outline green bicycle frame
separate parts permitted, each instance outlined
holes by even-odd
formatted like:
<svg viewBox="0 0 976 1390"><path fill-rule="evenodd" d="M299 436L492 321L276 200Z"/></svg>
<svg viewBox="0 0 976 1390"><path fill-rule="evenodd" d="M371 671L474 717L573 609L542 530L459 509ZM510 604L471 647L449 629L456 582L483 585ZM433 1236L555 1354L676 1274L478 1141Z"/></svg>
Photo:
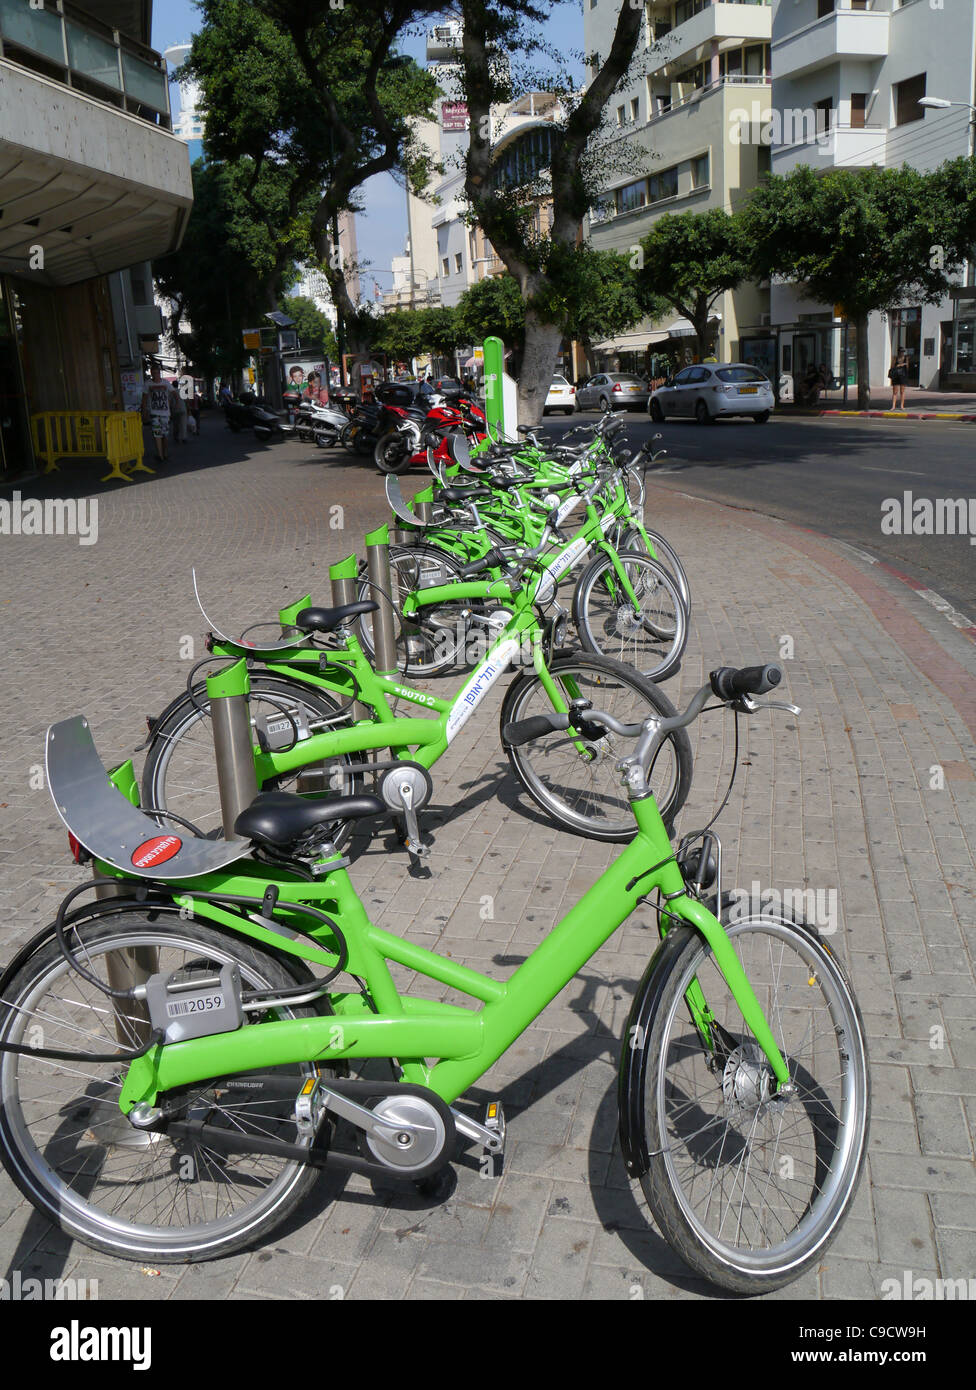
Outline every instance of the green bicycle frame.
<svg viewBox="0 0 976 1390"><path fill-rule="evenodd" d="M230 1073L312 1061L327 1063L352 1058L397 1058L405 1081L428 1086L450 1104L490 1068L635 909L640 900L656 887L667 897L669 912L698 930L706 940L752 1034L763 1051L779 1084L789 1081L788 1070L766 1018L721 923L698 900L689 897L655 801L650 795L632 803L639 834L504 984L378 928L369 919L341 862L315 883L275 874L280 897L274 916L285 926L294 921L306 935L298 939L278 934L198 894L237 894L261 898L270 878L257 862L170 888L178 905L271 949L292 954L325 969L335 968L339 946L329 925L303 915L304 903L329 913L339 926L347 948L346 971L366 981L369 999L356 992L330 994L333 1015L271 1020L234 1031L156 1047L130 1064L119 1102L125 1114L138 1102L154 1104L159 1093ZM467 1008L398 994L390 970L391 962L460 992L481 1005ZM696 981L685 996L700 1034L708 1046L710 1014ZM100 863L99 870L124 878L123 874ZM648 863L660 866L646 875Z"/></svg>

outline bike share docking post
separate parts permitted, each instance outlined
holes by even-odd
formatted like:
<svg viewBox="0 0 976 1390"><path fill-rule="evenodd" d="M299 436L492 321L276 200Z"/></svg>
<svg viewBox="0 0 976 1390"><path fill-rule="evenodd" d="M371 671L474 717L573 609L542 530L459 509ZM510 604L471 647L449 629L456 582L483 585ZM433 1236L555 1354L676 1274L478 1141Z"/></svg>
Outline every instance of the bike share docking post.
<svg viewBox="0 0 976 1390"><path fill-rule="evenodd" d="M358 573L357 557L353 554L329 567L333 607L342 607L353 603L357 600L356 581ZM369 712L362 704L355 702L352 707L351 713L354 721L359 721L369 717Z"/></svg>
<svg viewBox="0 0 976 1390"><path fill-rule="evenodd" d="M413 500L413 508L418 520L425 525L431 521L433 494L433 485L418 493Z"/></svg>
<svg viewBox="0 0 976 1390"><path fill-rule="evenodd" d="M398 669L391 569L389 557L389 530L385 524L366 536L368 576L371 600L377 603L379 609L372 614L374 665L378 675L397 676Z"/></svg>
<svg viewBox="0 0 976 1390"><path fill-rule="evenodd" d="M211 716L223 829L225 838L235 839L234 824L239 814L251 804L258 791L248 697L250 686L246 660L242 658L207 679L206 684Z"/></svg>

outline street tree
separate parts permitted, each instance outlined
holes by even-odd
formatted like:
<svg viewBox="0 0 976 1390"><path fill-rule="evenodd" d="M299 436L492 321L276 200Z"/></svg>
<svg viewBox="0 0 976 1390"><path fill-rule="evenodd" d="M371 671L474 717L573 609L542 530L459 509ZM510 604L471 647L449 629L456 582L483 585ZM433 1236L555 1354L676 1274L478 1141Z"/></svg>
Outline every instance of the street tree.
<svg viewBox="0 0 976 1390"><path fill-rule="evenodd" d="M712 313L715 303L726 291L734 289L748 277L750 268L747 245L740 216L716 208L699 213L664 214L640 241L635 277L648 317L659 318L663 308L668 307L688 319L694 327L701 358L709 355L714 351L717 323Z"/></svg>
<svg viewBox="0 0 976 1390"><path fill-rule="evenodd" d="M549 79L549 89L559 96L558 118L546 124L547 141L540 140L516 184L510 171L495 163L493 109L515 98L519 79L512 71L512 56L540 53L543 47L538 28L553 9L549 0L460 0L458 9L462 22L460 93L468 106L470 137L464 164L465 190L471 220L478 224L517 284L524 306L524 332L519 380L519 412L526 421L540 420L559 346L569 324L561 311L572 298L572 287L565 277L579 267L571 253L579 244L582 221L596 198L608 161L592 157L611 95L619 88L640 50L644 5L622 3L607 53L587 55L591 81L581 93L567 79Z"/></svg>
<svg viewBox="0 0 976 1390"><path fill-rule="evenodd" d="M753 274L760 278L776 276L799 283L813 300L840 307L855 329L859 410L870 407L868 314L909 301L932 303L944 298L974 239L976 197L972 161L959 159L928 175L911 168L834 169L821 174L803 164L786 176L768 177L754 192L742 215L745 232L752 244Z"/></svg>
<svg viewBox="0 0 976 1390"><path fill-rule="evenodd" d="M511 371L518 373L522 359L525 330L525 305L518 282L511 275L487 276L467 289L456 306L456 321L460 342L466 345L476 346L483 343L487 336L499 336L512 354L508 364Z"/></svg>
<svg viewBox="0 0 976 1390"><path fill-rule="evenodd" d="M397 40L410 20L429 11L405 0L357 0L356 5L308 5L305 0L201 0L202 24L183 70L200 84L206 114L205 147L209 159L245 164L252 176L244 196L255 195L264 172L273 168L287 184L287 197L278 226L265 229L272 242L291 240L298 229L310 242L312 261L322 269L335 303L349 329L350 346L362 348L360 320L349 291L350 264L344 264L338 241L338 215L357 208L357 192L368 179L382 172L399 171L419 193L431 174L431 156L416 142L414 118L432 117L437 88L434 77L397 50Z"/></svg>

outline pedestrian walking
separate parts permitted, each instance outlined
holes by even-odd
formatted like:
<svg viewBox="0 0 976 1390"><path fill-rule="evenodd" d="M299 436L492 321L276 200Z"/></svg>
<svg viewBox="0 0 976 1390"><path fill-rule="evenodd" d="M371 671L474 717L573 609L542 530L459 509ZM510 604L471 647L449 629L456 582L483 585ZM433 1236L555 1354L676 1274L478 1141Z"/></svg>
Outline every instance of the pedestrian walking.
<svg viewBox="0 0 976 1390"><path fill-rule="evenodd" d="M159 363L154 361L150 369L150 381L143 393L142 406L142 417L144 422L150 425L156 449L157 459L161 461L168 461L168 438L170 427L170 393L168 385L161 380Z"/></svg>
<svg viewBox="0 0 976 1390"><path fill-rule="evenodd" d="M200 431L200 418L202 402L199 392L195 390L192 399L189 403L189 411L191 432L199 437Z"/></svg>
<svg viewBox="0 0 976 1390"><path fill-rule="evenodd" d="M185 444L187 440L187 403L181 395L177 383L170 383L169 393L170 411L174 441L179 444Z"/></svg>
<svg viewBox="0 0 976 1390"><path fill-rule="evenodd" d="M906 348L900 348L894 362L890 368L888 374L892 389L892 397L891 410L905 409L905 393L907 382L909 366L909 361Z"/></svg>

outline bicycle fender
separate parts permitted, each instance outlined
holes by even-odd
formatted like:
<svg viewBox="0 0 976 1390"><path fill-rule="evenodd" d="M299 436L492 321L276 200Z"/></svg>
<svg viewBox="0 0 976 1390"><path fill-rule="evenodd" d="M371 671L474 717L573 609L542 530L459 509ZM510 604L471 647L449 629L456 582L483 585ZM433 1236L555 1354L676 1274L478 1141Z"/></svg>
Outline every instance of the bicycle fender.
<svg viewBox="0 0 976 1390"><path fill-rule="evenodd" d="M676 956L694 930L690 927L673 926L661 942L650 961L639 984L629 1014L621 1052L618 1075L618 1108L621 1149L628 1177L640 1179L649 1169L649 1155L646 1141L644 1093L647 1064L647 1040Z"/></svg>

